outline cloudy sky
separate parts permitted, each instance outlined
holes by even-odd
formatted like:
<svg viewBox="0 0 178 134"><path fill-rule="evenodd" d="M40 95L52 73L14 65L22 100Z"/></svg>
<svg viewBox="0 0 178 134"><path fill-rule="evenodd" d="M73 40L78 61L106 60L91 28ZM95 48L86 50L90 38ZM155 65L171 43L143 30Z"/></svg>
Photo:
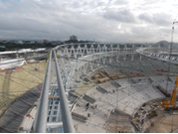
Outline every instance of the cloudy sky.
<svg viewBox="0 0 178 134"><path fill-rule="evenodd" d="M178 0L0 0L0 40L7 39L25 39L32 40L42 39L55 40L67 40L72 35L76 35L79 40L92 40L106 42L119 42L123 43L127 42L129 43L140 42L144 43L157 42L163 40L171 41L171 35L173 23L174 20L178 21L178 17L176 17L178 13ZM178 42L178 22L174 26L174 41Z"/></svg>

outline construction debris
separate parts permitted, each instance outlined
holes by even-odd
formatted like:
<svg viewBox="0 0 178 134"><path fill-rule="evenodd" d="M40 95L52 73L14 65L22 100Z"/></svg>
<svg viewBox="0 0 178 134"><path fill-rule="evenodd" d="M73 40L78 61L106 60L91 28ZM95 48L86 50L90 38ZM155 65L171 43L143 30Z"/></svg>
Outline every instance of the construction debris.
<svg viewBox="0 0 178 134"><path fill-rule="evenodd" d="M103 83L108 81L111 80L107 77L103 78L102 78L98 80L99 83Z"/></svg>

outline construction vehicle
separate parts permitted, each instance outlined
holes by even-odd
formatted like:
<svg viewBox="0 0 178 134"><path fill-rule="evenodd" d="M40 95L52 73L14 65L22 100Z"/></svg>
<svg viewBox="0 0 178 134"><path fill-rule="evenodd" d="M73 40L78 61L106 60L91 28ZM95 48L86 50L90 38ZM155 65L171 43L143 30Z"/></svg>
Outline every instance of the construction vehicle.
<svg viewBox="0 0 178 134"><path fill-rule="evenodd" d="M151 118L158 115L157 111L156 110L152 110L147 116L149 118Z"/></svg>
<svg viewBox="0 0 178 134"><path fill-rule="evenodd" d="M165 100L161 102L161 106L164 108L166 109L164 110L172 110L170 109L175 110L177 110L178 108L177 106L176 108L176 97L178 82L178 74L175 82L175 87L172 93L170 101L169 102L166 98Z"/></svg>

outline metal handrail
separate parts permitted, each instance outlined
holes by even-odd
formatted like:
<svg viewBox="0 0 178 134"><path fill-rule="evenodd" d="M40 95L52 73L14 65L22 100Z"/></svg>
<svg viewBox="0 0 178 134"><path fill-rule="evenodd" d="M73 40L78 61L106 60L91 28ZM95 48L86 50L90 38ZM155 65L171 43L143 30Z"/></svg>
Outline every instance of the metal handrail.
<svg viewBox="0 0 178 134"><path fill-rule="evenodd" d="M47 120L48 108L48 97L49 93L50 81L51 65L51 56L52 52L50 52L49 60L48 61L48 65L46 73L45 78L43 85L42 91L41 93L40 100L37 113L36 118L35 131L37 133L46 133Z"/></svg>
<svg viewBox="0 0 178 134"><path fill-rule="evenodd" d="M75 132L72 118L71 114L69 110L68 102L66 97L64 87L63 85L61 76L60 71L58 64L55 50L53 51L55 62L56 71L58 86L59 94L61 107L62 117L63 125L65 134L66 133L73 133Z"/></svg>

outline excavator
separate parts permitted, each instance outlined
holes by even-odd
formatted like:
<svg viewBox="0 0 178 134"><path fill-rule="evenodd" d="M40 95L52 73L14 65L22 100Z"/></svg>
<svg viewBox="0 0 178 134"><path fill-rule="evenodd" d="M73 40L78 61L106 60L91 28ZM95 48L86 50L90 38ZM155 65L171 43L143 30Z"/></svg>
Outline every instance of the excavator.
<svg viewBox="0 0 178 134"><path fill-rule="evenodd" d="M166 98L165 100L161 102L161 106L164 108L166 109L164 110L178 110L178 107L176 107L176 97L178 82L178 74L175 82L175 87L172 93L170 101L169 102Z"/></svg>

